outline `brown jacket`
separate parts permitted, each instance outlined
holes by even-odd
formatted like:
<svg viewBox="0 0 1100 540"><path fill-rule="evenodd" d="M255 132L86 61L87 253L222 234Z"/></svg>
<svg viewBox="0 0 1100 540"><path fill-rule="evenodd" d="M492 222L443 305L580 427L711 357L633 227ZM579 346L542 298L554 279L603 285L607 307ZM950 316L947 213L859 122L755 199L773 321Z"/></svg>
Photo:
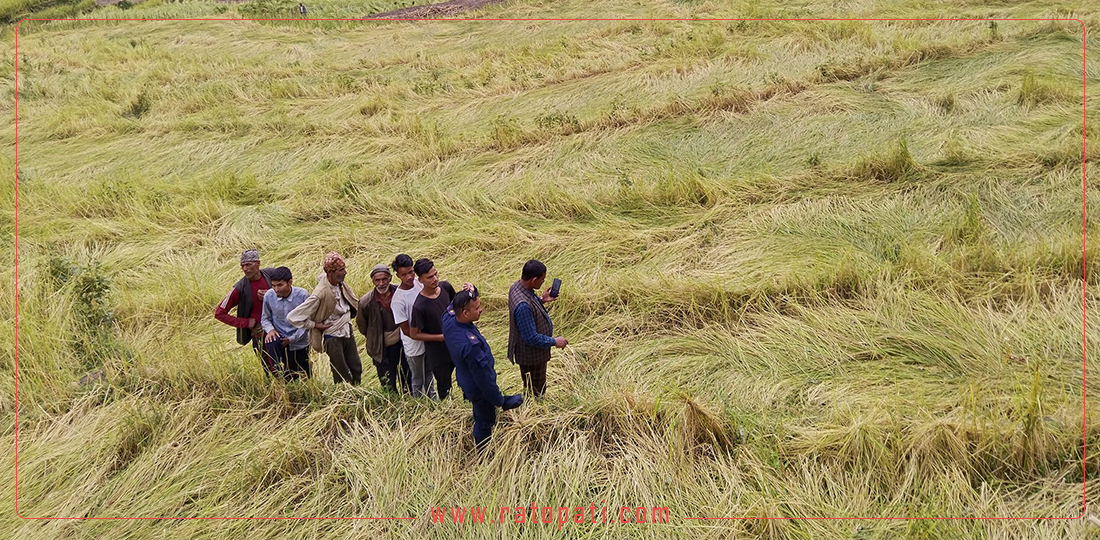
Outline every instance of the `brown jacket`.
<svg viewBox="0 0 1100 540"><path fill-rule="evenodd" d="M370 292L359 299L357 314L355 318L357 328L365 337L367 354L378 364L382 359L385 345L384 322L382 318L385 314L383 308L375 299L376 289L372 288ZM391 296L398 287L392 283L389 287Z"/></svg>
<svg viewBox="0 0 1100 540"><path fill-rule="evenodd" d="M309 342L312 349L318 352L323 352L323 339L324 331L313 327L318 323L323 323L334 311L336 304L336 299L331 286L326 277L322 277L314 290L304 302L289 313L287 319L293 326L309 328ZM340 288L345 300L348 304L350 309L350 318L355 316L358 303L358 298L347 283L343 281Z"/></svg>

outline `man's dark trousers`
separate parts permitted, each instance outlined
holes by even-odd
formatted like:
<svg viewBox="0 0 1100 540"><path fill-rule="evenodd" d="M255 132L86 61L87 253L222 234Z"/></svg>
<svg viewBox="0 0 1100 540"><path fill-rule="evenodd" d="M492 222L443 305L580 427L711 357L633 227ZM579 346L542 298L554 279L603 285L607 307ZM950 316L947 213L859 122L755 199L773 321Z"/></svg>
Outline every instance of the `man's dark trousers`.
<svg viewBox="0 0 1100 540"><path fill-rule="evenodd" d="M479 399L475 400L471 400L474 421L473 428L473 436L477 447L482 447L486 443L490 436L496 421L496 406L484 399Z"/></svg>
<svg viewBox="0 0 1100 540"><path fill-rule="evenodd" d="M324 348L329 357L331 369L335 383L349 382L353 385L360 385L362 367L355 341L354 335L344 338L325 334L324 339Z"/></svg>
<svg viewBox="0 0 1100 540"><path fill-rule="evenodd" d="M252 338L252 347L254 352L260 360L266 376L279 376L279 364L277 359L270 355L264 342L263 336Z"/></svg>
<svg viewBox="0 0 1100 540"><path fill-rule="evenodd" d="M455 368L454 363L448 362L431 366L431 370L436 381L437 393L439 400L445 399L449 394L452 387L452 378Z"/></svg>
<svg viewBox="0 0 1100 540"><path fill-rule="evenodd" d="M382 363L375 363L375 365L379 381L384 388L397 392L397 381L399 374L402 351L402 343L399 341L393 345L385 346L383 350Z"/></svg>
<svg viewBox="0 0 1100 540"><path fill-rule="evenodd" d="M296 350L290 350L282 344L281 340L276 340L265 344L264 349L275 369L274 374L282 374L288 380L300 379L303 375L308 379L311 375L308 358L309 346ZM268 362L265 360L265 369Z"/></svg>
<svg viewBox="0 0 1100 540"><path fill-rule="evenodd" d="M532 366L528 366L520 365L520 370L525 392L530 392L535 398L540 398L545 394L546 388L547 363L542 363Z"/></svg>
<svg viewBox="0 0 1100 540"><path fill-rule="evenodd" d="M410 394L412 393L411 370L406 356L402 347L401 346L400 363L400 378L401 384L404 389L405 393Z"/></svg>

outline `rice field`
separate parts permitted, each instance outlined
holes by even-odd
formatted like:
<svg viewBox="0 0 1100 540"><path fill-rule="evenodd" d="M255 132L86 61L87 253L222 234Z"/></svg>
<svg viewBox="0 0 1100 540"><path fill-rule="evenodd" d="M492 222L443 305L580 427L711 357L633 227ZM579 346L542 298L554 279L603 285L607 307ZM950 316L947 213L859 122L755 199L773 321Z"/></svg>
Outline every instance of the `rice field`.
<svg viewBox="0 0 1100 540"><path fill-rule="evenodd" d="M29 21L0 32L1 114L18 119L18 164L14 123L0 124L0 250L10 262L0 269L0 416L9 457L0 536L19 539L424 538L1100 538L1100 526L1076 517L1094 512L1100 443L1095 384L1086 385L1085 344L1095 351L1099 336L1084 309L1098 304L1098 125L1097 10L1066 2L771 2L514 0L438 21L249 21L297 3L148 2L95 8L86 18L218 18L222 21ZM239 253L259 248L264 265L288 265L302 288L312 289L327 250L348 257L348 283L361 295L371 288L368 269L401 253L433 259L443 279L477 284L486 310L479 325L496 353L501 390L520 392L519 369L506 361L507 291L526 259L538 258L565 284L550 313L569 346L552 354L546 399L500 414L490 451L474 453L470 407L459 394L439 403L388 394L366 360L362 387L334 386L324 356L314 353L312 381L272 382L212 311L240 275ZM668 507L669 523L432 523L432 507L607 507ZM311 17L364 16L401 6L334 2L311 5ZM595 17L629 19L970 18L974 21L566 20ZM18 430L18 518L14 495Z"/></svg>

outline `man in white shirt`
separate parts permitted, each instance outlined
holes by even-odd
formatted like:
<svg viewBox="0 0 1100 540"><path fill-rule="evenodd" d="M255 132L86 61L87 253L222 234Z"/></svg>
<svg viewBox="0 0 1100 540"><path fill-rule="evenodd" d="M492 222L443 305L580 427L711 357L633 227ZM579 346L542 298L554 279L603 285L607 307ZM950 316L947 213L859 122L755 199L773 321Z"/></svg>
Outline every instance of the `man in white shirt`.
<svg viewBox="0 0 1100 540"><path fill-rule="evenodd" d="M427 396L433 400L437 398L432 372L426 367L425 349L424 342L411 339L409 335L409 320L411 316L413 304L423 287L415 275L413 268L414 262L408 254L399 254L391 264L395 274L401 282L393 294L391 305L395 323L400 327L404 351L411 373L412 396Z"/></svg>

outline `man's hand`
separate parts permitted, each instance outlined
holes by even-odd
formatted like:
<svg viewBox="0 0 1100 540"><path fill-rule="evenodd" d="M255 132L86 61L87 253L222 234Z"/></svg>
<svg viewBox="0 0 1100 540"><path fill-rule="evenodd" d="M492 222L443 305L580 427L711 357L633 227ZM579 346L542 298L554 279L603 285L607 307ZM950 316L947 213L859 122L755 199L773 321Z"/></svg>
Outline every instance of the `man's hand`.
<svg viewBox="0 0 1100 540"><path fill-rule="evenodd" d="M289 340L288 338L281 338L282 345L285 347L289 346L290 341Z"/></svg>
<svg viewBox="0 0 1100 540"><path fill-rule="evenodd" d="M247 320L249 321L248 329L249 328L253 329L256 328L258 323L257 319L251 318Z"/></svg>
<svg viewBox="0 0 1100 540"><path fill-rule="evenodd" d="M557 297L550 296L550 288L547 288L540 297L544 305L552 302L557 300Z"/></svg>
<svg viewBox="0 0 1100 540"><path fill-rule="evenodd" d="M275 329L274 329L266 333L264 341L266 343L270 343L281 337Z"/></svg>
<svg viewBox="0 0 1100 540"><path fill-rule="evenodd" d="M522 395L518 394L514 395L505 396L501 409L506 411L512 409L519 407L522 403L523 399Z"/></svg>
<svg viewBox="0 0 1100 540"><path fill-rule="evenodd" d="M562 337L555 337L555 346L559 348L564 348L568 344L568 340L566 338Z"/></svg>
<svg viewBox="0 0 1100 540"><path fill-rule="evenodd" d="M314 327L312 328L319 330L323 330L327 329L332 325L321 323L316 323Z"/></svg>
<svg viewBox="0 0 1100 540"><path fill-rule="evenodd" d="M462 290L471 291L473 290L474 286L473 284L469 282L465 282L462 286Z"/></svg>
<svg viewBox="0 0 1100 540"><path fill-rule="evenodd" d="M259 289L257 292L258 297L262 299L265 295L268 290L269 289Z"/></svg>

